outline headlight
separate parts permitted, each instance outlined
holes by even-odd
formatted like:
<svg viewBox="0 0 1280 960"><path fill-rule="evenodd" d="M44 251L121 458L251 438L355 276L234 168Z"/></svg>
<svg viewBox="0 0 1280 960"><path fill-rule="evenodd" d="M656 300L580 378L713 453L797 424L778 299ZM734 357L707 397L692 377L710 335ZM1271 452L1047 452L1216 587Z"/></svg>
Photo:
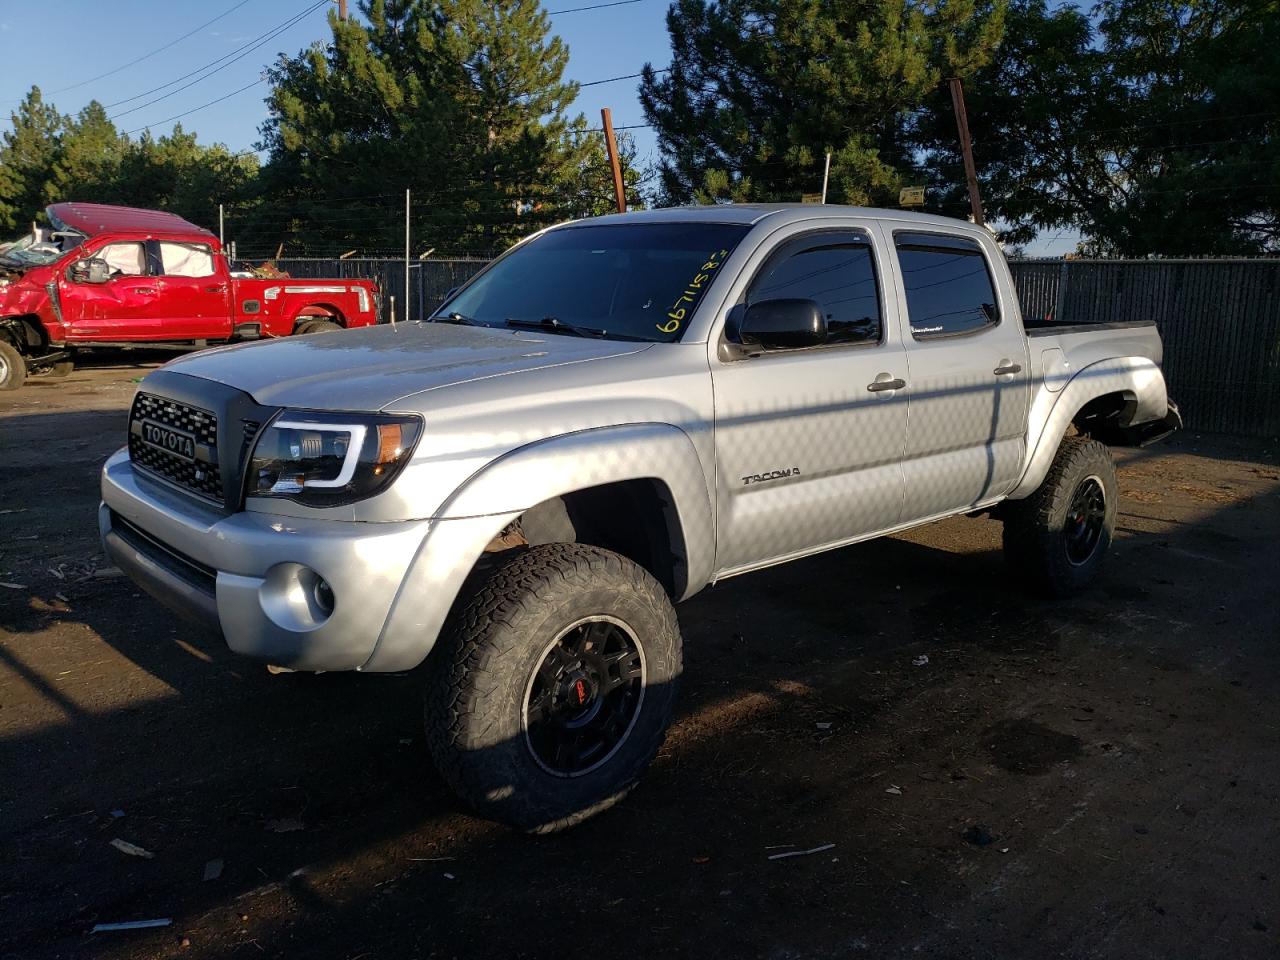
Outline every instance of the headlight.
<svg viewBox="0 0 1280 960"><path fill-rule="evenodd" d="M421 419L411 416L330 414L286 410L261 433L253 452L248 473L247 496L280 497L315 506L329 506L345 504L370 497L388 486L409 458L422 430Z"/></svg>

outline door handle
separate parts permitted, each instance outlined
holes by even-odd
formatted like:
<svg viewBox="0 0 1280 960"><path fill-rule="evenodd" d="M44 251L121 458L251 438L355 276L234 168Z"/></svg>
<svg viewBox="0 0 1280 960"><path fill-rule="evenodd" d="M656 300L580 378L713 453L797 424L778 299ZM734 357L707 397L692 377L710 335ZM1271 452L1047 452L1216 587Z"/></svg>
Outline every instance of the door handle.
<svg viewBox="0 0 1280 960"><path fill-rule="evenodd" d="M874 381L867 386L868 391L873 392L893 391L905 388L906 384L904 380L900 378L896 378L890 379L888 374L880 374Z"/></svg>
<svg viewBox="0 0 1280 960"><path fill-rule="evenodd" d="M1015 362L1010 362L1002 361L1000 365L995 368L993 372L996 376L1015 374L1019 373L1022 369L1021 365Z"/></svg>
<svg viewBox="0 0 1280 960"><path fill-rule="evenodd" d="M225 287L222 285L212 285L205 287L205 292L210 293L220 293L225 291Z"/></svg>

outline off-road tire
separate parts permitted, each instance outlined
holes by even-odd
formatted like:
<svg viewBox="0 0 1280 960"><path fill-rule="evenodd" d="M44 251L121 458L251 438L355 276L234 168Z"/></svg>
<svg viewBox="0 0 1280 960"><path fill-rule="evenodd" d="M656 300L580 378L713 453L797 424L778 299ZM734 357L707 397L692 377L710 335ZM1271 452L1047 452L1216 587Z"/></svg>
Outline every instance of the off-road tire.
<svg viewBox="0 0 1280 960"><path fill-rule="evenodd" d="M318 318L314 319L300 321L296 330L296 334L300 335L305 334L324 333L336 331L343 329L341 325L331 319L323 318Z"/></svg>
<svg viewBox="0 0 1280 960"><path fill-rule="evenodd" d="M1034 591L1049 597L1065 597L1083 590L1095 578L1112 540L1118 504L1118 490L1114 462L1108 448L1100 442L1077 436L1064 438L1041 486L1027 499L1007 502L1002 506L1004 555L1012 572ZM1074 521L1073 505L1096 490L1100 490L1103 500L1101 510L1094 511L1099 521L1096 539L1086 556L1082 556L1082 541L1072 536L1072 531L1080 529Z"/></svg>
<svg viewBox="0 0 1280 960"><path fill-rule="evenodd" d="M0 391L19 389L25 381L27 372L25 359L13 346L4 340L0 340Z"/></svg>
<svg viewBox="0 0 1280 960"><path fill-rule="evenodd" d="M620 555L592 546L557 543L521 549L495 569L448 623L429 665L425 703L426 739L439 772L456 794L479 815L528 832L547 833L565 829L615 804L631 790L661 747L673 712L682 665L681 642L675 611L661 586L646 570ZM525 729L526 701L535 674L554 639L583 618L611 617L627 626L643 657L642 696L626 735L597 767L571 777L555 775L539 763Z"/></svg>

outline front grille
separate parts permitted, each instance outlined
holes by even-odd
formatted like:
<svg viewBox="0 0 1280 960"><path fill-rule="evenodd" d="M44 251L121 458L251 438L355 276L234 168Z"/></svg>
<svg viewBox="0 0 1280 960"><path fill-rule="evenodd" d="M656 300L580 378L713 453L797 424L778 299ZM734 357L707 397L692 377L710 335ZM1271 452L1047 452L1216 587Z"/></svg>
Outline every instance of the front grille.
<svg viewBox="0 0 1280 960"><path fill-rule="evenodd" d="M211 411L147 393L138 392L130 414L129 453L134 465L222 506L224 501L217 445L218 419ZM177 433L179 442L174 442L174 450L147 439L146 424ZM188 437L191 442L189 450L184 442Z"/></svg>

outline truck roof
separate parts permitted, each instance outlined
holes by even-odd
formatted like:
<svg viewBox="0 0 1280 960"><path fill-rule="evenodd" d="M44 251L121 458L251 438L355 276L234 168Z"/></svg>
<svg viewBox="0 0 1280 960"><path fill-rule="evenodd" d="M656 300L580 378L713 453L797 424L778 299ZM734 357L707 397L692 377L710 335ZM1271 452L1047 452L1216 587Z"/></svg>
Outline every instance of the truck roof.
<svg viewBox="0 0 1280 960"><path fill-rule="evenodd" d="M51 223L59 229L71 229L90 237L105 233L124 232L187 234L207 239L213 236L211 232L169 212L102 204L70 201L50 205L46 211Z"/></svg>
<svg viewBox="0 0 1280 960"><path fill-rule="evenodd" d="M591 218L588 222L592 224L655 222L701 222L752 225L769 218L781 223L819 218L826 216L850 216L897 220L952 227L961 226L974 227L969 221L897 209L883 209L829 204L777 203L727 204L697 205L654 209Z"/></svg>

